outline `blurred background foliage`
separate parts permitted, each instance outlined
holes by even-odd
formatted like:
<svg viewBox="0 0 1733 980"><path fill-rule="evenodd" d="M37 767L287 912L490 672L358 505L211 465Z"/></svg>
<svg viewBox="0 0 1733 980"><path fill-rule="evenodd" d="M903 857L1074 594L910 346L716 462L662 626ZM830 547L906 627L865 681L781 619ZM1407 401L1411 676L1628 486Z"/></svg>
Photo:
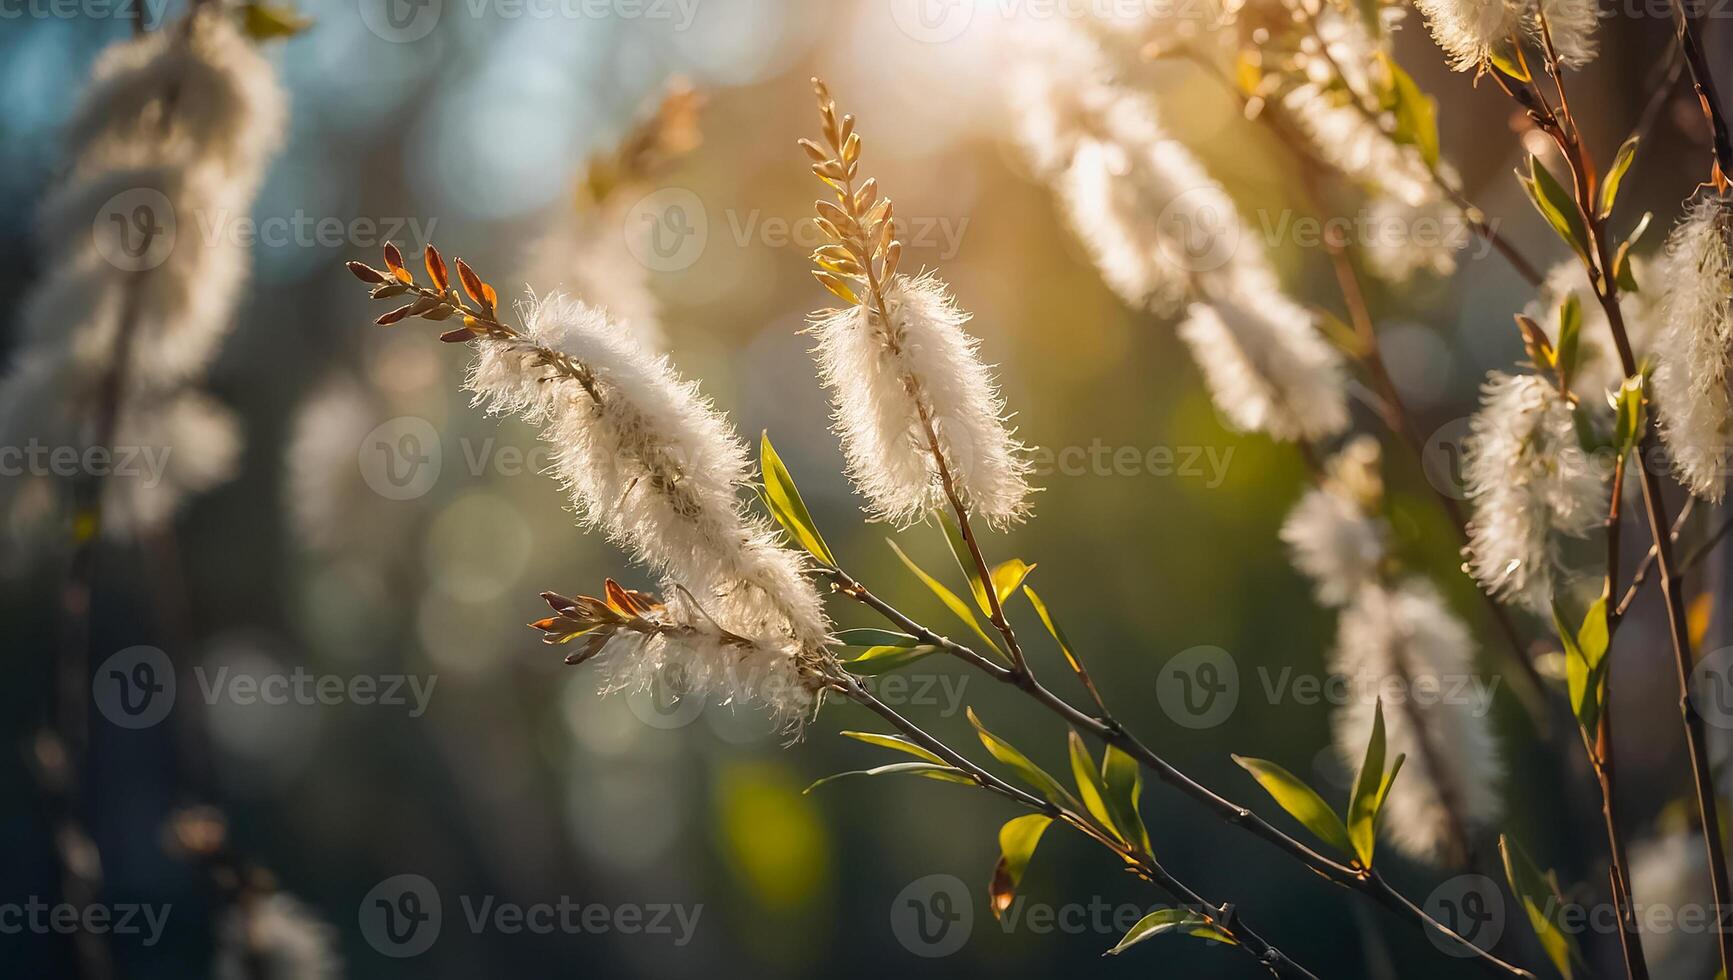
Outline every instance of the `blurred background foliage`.
<svg viewBox="0 0 1733 980"><path fill-rule="evenodd" d="M339 264L377 256L372 239L254 247L254 282L211 387L246 420L244 473L182 514L172 549L110 548L98 587L95 656L144 642L211 669L437 674L429 710L419 718L386 706L195 706L150 731L96 726L89 797L112 900L173 903L160 946L115 945L124 976L181 977L204 973L212 943L199 876L161 848L163 819L174 805L213 798L229 811L236 843L335 926L351 976L601 975L767 977L907 974L1255 976L1250 962L1192 942L1161 942L1103 961L1116 934L1001 932L978 900L973 937L953 958L923 961L896 943L886 911L904 885L935 871L958 875L982 898L1007 807L988 795L919 780L848 780L802 796L814 778L883 759L833 732L876 725L856 707L831 706L792 748L755 715L711 705L688 725L660 729L535 641L538 590L593 591L604 574L644 583L605 542L578 532L546 476L469 461L504 447L535 449L531 428L471 412L457 387L466 358L411 324L387 332ZM906 216L961 233L910 242L903 266L937 268L950 280L1001 373L1022 436L1040 447L1195 447L1229 461L1224 475L1044 474L1035 520L989 540L990 558L1022 557L1124 720L1181 767L1286 825L1227 754L1260 754L1344 793L1329 747L1327 706L1265 701L1257 668L1319 674L1334 625L1290 567L1274 535L1305 477L1292 449L1225 431L1168 323L1124 309L1102 284L1002 135L1002 54L990 25L940 45L908 38L883 1L700 0L688 29L649 19L508 18L449 1L436 31L410 44L372 34L350 0L301 0L313 28L277 46L294 122L253 216L405 220L515 294L551 215L569 206L586 157L608 149L677 74L703 91L702 144L656 180L702 200L709 239L696 264L651 275L673 357L750 436L769 428L833 547L859 578L941 630L958 628L900 566L850 493L799 329L828 298L807 276L806 241L778 242L764 223L803 220L815 188L794 139L816 129L807 76L823 73L866 137L866 163ZM1416 935L1154 784L1143 803L1159 858L1210 895L1234 899L1290 954L1323 975L1448 976L1463 969ZM0 286L15 300L36 276L31 210L60 167L56 137L95 54L129 29L118 20L20 18L0 29ZM1474 248L1455 277L1373 296L1392 367L1426 433L1468 414L1481 374L1521 355L1509 316L1530 299L1511 269ZM1563 257L1508 175L1521 147L1504 97L1447 71L1415 16L1399 34L1401 60L1438 101L1446 155L1462 167L1469 193L1531 255ZM1684 786L1670 677L1651 610L1628 625L1620 647L1621 769L1639 833ZM1173 123L1250 210L1296 208L1290 160L1208 79L1175 65L1156 69ZM703 903L691 945L642 936L473 935L454 926L458 893L518 902ZM1 606L11 658L0 704L10 747L24 744L50 683L58 554L13 554ZM1610 154L1646 103L1670 26L1662 16L1619 19L1573 97L1593 144ZM1532 750L1528 724L1504 697L1496 721L1511 748L1510 828L1551 862L1596 846L1594 814L1562 815L1568 772ZM357 930L356 902L379 880L405 871L428 876L446 897L448 926L432 953L404 962L377 956ZM1200 643L1231 651L1247 687L1229 724L1200 732L1173 724L1156 703L1154 678L1165 659ZM56 893L53 852L19 752L0 755L0 897ZM1154 903L1158 897L1074 835L1051 834L1021 888L1026 903ZM426 419L437 430L444 467L429 494L398 502L370 491L354 458L369 430L400 415ZM1681 90L1638 159L1626 206L1669 213L1690 189L1698 117ZM1487 625L1419 470L1390 455L1408 537L1482 636ZM994 728L1054 767L1064 758L1061 730L985 679L927 661ZM1287 247L1277 256L1297 296L1328 305L1333 288L1322 251ZM66 967L65 944L0 935L10 976L49 976ZM953 571L937 531L918 527L902 537L925 567ZM961 710L941 719L937 707L907 706L958 745L972 744ZM1437 874L1395 863L1406 892L1424 897ZM1013 611L1030 638L1041 634L1026 607ZM878 625L845 608L841 625Z"/></svg>

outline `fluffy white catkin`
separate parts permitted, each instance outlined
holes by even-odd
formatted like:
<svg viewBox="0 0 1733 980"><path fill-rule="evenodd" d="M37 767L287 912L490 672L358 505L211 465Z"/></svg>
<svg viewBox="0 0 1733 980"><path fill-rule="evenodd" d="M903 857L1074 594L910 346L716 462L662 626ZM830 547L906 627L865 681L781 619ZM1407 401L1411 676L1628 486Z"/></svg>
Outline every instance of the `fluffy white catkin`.
<svg viewBox="0 0 1733 980"><path fill-rule="evenodd" d="M285 130L286 104L273 67L224 15L200 12L189 21L116 44L103 53L66 133L70 162L66 179L47 196L38 219L44 275L24 301L22 349L0 385L0 402L15 407L0 419L0 445L24 447L34 443L85 450L109 375L124 379L115 447L167 454L166 474L148 480L117 472L104 481L105 533L116 536L168 519L182 497L225 480L238 446L234 423L219 406L175 393L201 376L230 327L247 271L247 255L230 231L247 213L263 173ZM113 370L123 331L128 339L125 365ZM164 443L132 444L137 439L168 439Z"/></svg>
<svg viewBox="0 0 1733 980"><path fill-rule="evenodd" d="M1281 440L1318 440L1340 433L1349 423L1344 371L1339 353L1319 334L1313 315L1286 297L1271 283L1254 283L1214 302L1193 304L1178 330L1202 370L1217 407L1230 423L1242 430L1262 432Z"/></svg>
<svg viewBox="0 0 1733 980"><path fill-rule="evenodd" d="M466 385L492 413L516 414L543 426L541 436L553 449L552 466L586 525L598 528L661 577L670 617L687 635L620 639L641 644L635 655L609 658L622 686L645 685L663 665L678 663L688 681L727 696L761 700L777 715L797 716L810 701L811 691L798 674L800 666L823 651L831 630L802 556L780 545L769 523L744 509L739 493L749 482L748 453L729 423L664 357L650 352L602 311L555 294L524 306L525 342L482 339ZM556 351L581 364L593 379L594 398L576 381L549 382L552 372L531 344ZM721 645L720 630L753 641L750 647Z"/></svg>
<svg viewBox="0 0 1733 980"><path fill-rule="evenodd" d="M1585 410L1611 417L1606 395L1620 387L1625 377L1606 314L1585 276L1581 262L1574 258L1561 261L1549 269L1535 300L1526 306L1525 313L1541 325L1552 344L1557 345L1561 326L1561 304L1573 296L1581 313L1577 365L1570 383ZM1624 291L1620 294L1621 311L1628 339L1639 363L1653 351L1662 326L1661 292L1668 285L1652 260L1632 254L1629 258L1631 274L1643 288L1636 292Z"/></svg>
<svg viewBox="0 0 1733 980"><path fill-rule="evenodd" d="M1388 758L1400 753L1408 758L1392 788L1381 825L1393 844L1406 855L1421 860L1436 860L1452 837L1452 810L1470 830L1496 822L1502 809L1496 788L1504 769L1488 716L1490 691L1474 681L1472 638L1430 583L1411 579L1392 589L1376 585L1363 589L1341 614L1333 670L1347 681L1351 698L1332 719L1339 758L1352 770L1362 759L1378 701L1382 696Z"/></svg>
<svg viewBox="0 0 1733 980"><path fill-rule="evenodd" d="M930 275L896 275L882 287L887 319L882 321L863 304L821 315L810 324L820 376L833 398L835 428L840 437L850 478L867 499L874 517L902 525L922 519L931 509L948 504L928 435L929 421L955 489L968 509L998 526L1020 519L1029 511L1028 457L1006 420L1005 404L994 376L978 355L979 341L963 329L969 315L959 308L943 282Z"/></svg>
<svg viewBox="0 0 1733 980"><path fill-rule="evenodd" d="M287 980L339 980L344 974L342 958L338 955L336 931L293 896L278 892L253 900L249 905L232 907L223 914L217 929L217 947L211 971L215 980L245 980L258 977Z"/></svg>
<svg viewBox="0 0 1733 980"><path fill-rule="evenodd" d="M1538 45L1541 36L1540 13L1545 14L1547 32L1562 64L1579 68L1593 60L1596 53L1595 33L1600 14L1596 0L1417 0L1416 5L1425 18L1437 43L1450 57L1451 67L1463 72L1485 63L1496 50L1509 51L1512 35L1523 35Z"/></svg>
<svg viewBox="0 0 1733 980"><path fill-rule="evenodd" d="M1377 474L1379 454L1377 442L1367 435L1353 439L1328 465L1328 473L1320 486L1307 492L1285 520L1279 536L1289 547L1295 566L1313 580L1319 602L1329 606L1341 606L1355 597L1365 586L1376 581L1387 552L1385 523L1371 511L1382 489Z"/></svg>
<svg viewBox="0 0 1733 980"><path fill-rule="evenodd" d="M1669 450L1679 479L1698 497L1719 502L1724 495L1730 440L1729 372L1733 356L1733 207L1725 198L1706 198L1692 207L1670 236L1663 266L1663 335L1657 347L1652 389L1657 405L1661 435Z"/></svg>
<svg viewBox="0 0 1733 980"><path fill-rule="evenodd" d="M1255 232L1246 226L1233 200L1184 145L1166 134L1148 94L1122 84L1123 67L1082 30L1031 31L1020 46L1011 85L1021 145L1037 172L1053 188L1071 228L1110 287L1130 306L1171 313L1198 287L1231 276L1242 266L1264 271L1267 261Z"/></svg>
<svg viewBox="0 0 1733 980"><path fill-rule="evenodd" d="M1571 405L1547 380L1535 375L1509 375L1494 371L1482 389L1481 407L1473 417L1464 447L1464 477L1472 508L1467 551L1469 571L1484 590L1498 598L1522 603L1542 616L1549 614L1560 567L1557 536L1583 537L1603 523L1609 499L1608 476L1579 448Z"/></svg>

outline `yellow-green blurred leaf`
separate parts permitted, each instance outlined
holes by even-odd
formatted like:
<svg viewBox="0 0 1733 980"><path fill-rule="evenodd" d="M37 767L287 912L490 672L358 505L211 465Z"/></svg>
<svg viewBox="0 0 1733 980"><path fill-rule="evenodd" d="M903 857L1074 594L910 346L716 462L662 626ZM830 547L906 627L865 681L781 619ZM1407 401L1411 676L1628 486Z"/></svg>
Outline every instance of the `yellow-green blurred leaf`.
<svg viewBox="0 0 1733 980"><path fill-rule="evenodd" d="M761 434L760 457L765 502L772 515L799 545L814 557L828 566L834 567L836 562L830 550L820 534L791 476L773 446L766 430Z"/></svg>
<svg viewBox="0 0 1733 980"><path fill-rule="evenodd" d="M1012 819L1002 826L999 835L1001 855L996 865L989 887L991 908L995 918L999 918L1010 905L1041 837L1051 822L1051 818L1043 814L1030 814Z"/></svg>
<svg viewBox="0 0 1733 980"><path fill-rule="evenodd" d="M291 6L262 2L244 4L242 9L243 29L248 36L257 42L295 36L312 26L314 20L301 14Z"/></svg>
<svg viewBox="0 0 1733 980"><path fill-rule="evenodd" d="M1283 767L1271 761L1234 755L1233 760L1250 773L1281 807L1326 844L1344 853L1354 853L1355 849L1340 817L1311 787Z"/></svg>
<svg viewBox="0 0 1733 980"><path fill-rule="evenodd" d="M910 558L892 539L885 539L892 549L911 572L934 593L949 610L967 625L988 648L1003 656L998 647L988 635L971 607L945 586L930 575Z"/></svg>

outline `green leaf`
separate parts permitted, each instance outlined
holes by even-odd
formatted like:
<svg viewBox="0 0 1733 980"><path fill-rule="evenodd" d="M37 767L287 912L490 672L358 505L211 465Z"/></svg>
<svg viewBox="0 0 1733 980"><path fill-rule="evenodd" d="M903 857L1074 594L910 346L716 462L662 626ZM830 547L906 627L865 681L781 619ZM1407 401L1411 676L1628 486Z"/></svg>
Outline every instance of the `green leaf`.
<svg viewBox="0 0 1733 980"><path fill-rule="evenodd" d="M955 519L949 512L942 509L935 509L934 514L944 533L951 552L959 568L968 582L976 604L984 615L992 615L986 588L977 570L968 543Z"/></svg>
<svg viewBox="0 0 1733 980"><path fill-rule="evenodd" d="M1615 415L1614 445L1621 457L1633 450L1640 440L1647 421L1642 378L1638 376L1625 379L1614 398Z"/></svg>
<svg viewBox="0 0 1733 980"><path fill-rule="evenodd" d="M1525 83L1531 81L1531 75L1522 65L1508 54L1495 47L1489 54L1489 59L1495 67L1509 77Z"/></svg>
<svg viewBox="0 0 1733 980"><path fill-rule="evenodd" d="M1381 816L1390 791L1406 759L1406 754L1398 754L1393 761L1389 770L1383 779L1378 792L1376 806L1376 813Z"/></svg>
<svg viewBox="0 0 1733 980"><path fill-rule="evenodd" d="M1198 912L1180 908L1166 908L1150 913L1131 928L1115 947L1107 951L1106 955L1116 955L1135 944L1164 933L1178 931L1188 935L1225 943L1233 944L1233 940L1221 932Z"/></svg>
<svg viewBox="0 0 1733 980"><path fill-rule="evenodd" d="M1394 135L1397 141L1415 146L1427 164L1436 167L1439 162L1439 139L1435 104L1421 90L1410 75L1385 52L1379 51L1379 57L1389 73L1391 84L1389 94L1396 125Z"/></svg>
<svg viewBox="0 0 1733 980"><path fill-rule="evenodd" d="M1567 626L1561 609L1555 604L1553 610L1554 625L1564 649L1566 660L1567 685L1573 712L1584 731L1592 737L1596 733L1604 695L1606 661L1605 656L1609 633L1605 597L1600 597L1589 609L1579 633L1575 633Z"/></svg>
<svg viewBox="0 0 1733 980"><path fill-rule="evenodd" d="M1115 746L1107 745L1102 764L1103 799L1115 816L1115 824L1121 831L1122 838L1139 847L1142 854L1152 853L1151 842L1140 813L1142 782L1141 768L1135 759Z"/></svg>
<svg viewBox="0 0 1733 980"><path fill-rule="evenodd" d="M890 774L909 774L942 781L971 785L975 785L975 780L960 770L947 765L924 762L905 762L885 765L869 769L839 773L819 779L807 787L802 793L809 793L823 785L850 776L874 776Z"/></svg>
<svg viewBox="0 0 1733 980"><path fill-rule="evenodd" d="M1646 212L1632 232L1618 248L1614 261L1614 277L1620 289L1627 292L1635 293L1640 291L1639 283L1636 279L1630 256L1634 246L1647 230L1653 219L1653 212Z"/></svg>
<svg viewBox="0 0 1733 980"><path fill-rule="evenodd" d="M1347 833L1354 852L1363 867L1372 868L1376 837L1376 816L1385 774L1384 769L1386 738L1381 699L1375 705L1374 723L1364 758L1352 792L1347 813Z"/></svg>
<svg viewBox="0 0 1733 980"><path fill-rule="evenodd" d="M1531 156L1529 162L1529 174L1525 177L1518 171L1518 178L1536 208L1560 236L1581 256L1588 256L1587 235L1573 197L1537 159Z"/></svg>
<svg viewBox="0 0 1733 980"><path fill-rule="evenodd" d="M921 643L918 638L900 632L878 629L851 629L838 632L837 637L842 642L839 649L854 655L843 663L844 667L858 676L869 676L883 673L919 660L937 651L939 647Z"/></svg>
<svg viewBox="0 0 1733 980"><path fill-rule="evenodd" d="M987 634L972 609L949 589L922 569L891 539L885 540L909 570L929 588L951 612L966 624L989 648L1003 656L997 645Z"/></svg>
<svg viewBox="0 0 1733 980"><path fill-rule="evenodd" d="M1322 841L1344 853L1353 853L1355 849L1349 838L1347 830L1341 819L1333 810L1310 786L1276 763L1265 760L1234 755L1233 760L1249 772L1280 806Z"/></svg>
<svg viewBox="0 0 1733 980"><path fill-rule="evenodd" d="M1116 824L1113 814L1106 804L1107 791L1100 774L1081 737L1074 731L1068 731L1069 756L1075 783L1084 806L1089 813L1110 832L1122 841L1127 840Z"/></svg>
<svg viewBox="0 0 1733 980"><path fill-rule="evenodd" d="M804 550L828 567L836 567L835 559L819 532L793 480L774 448L765 429L761 436L760 458L764 500L773 517Z"/></svg>
<svg viewBox="0 0 1733 980"><path fill-rule="evenodd" d="M1003 739L993 734L986 729L972 708L967 708L966 714L983 744L994 758L1011 768L1017 776L1051 802L1061 806L1076 802L1057 780L1031 761L1019 750Z"/></svg>
<svg viewBox="0 0 1733 980"><path fill-rule="evenodd" d="M1002 607L1009 598L1023 583L1028 576L1037 566L1033 563L1026 563L1020 559L1010 559L993 568L991 574L997 599Z"/></svg>
<svg viewBox="0 0 1733 980"><path fill-rule="evenodd" d="M1522 849L1506 835L1500 835L1499 845L1508 880L1513 892L1526 911L1529 922L1549 959L1565 980L1572 980L1573 942L1558 919L1563 907L1563 901L1554 882L1540 872Z"/></svg>
<svg viewBox="0 0 1733 980"><path fill-rule="evenodd" d="M1051 615L1045 603L1032 588L1025 585L1022 590L1050 635L1058 645L1069 667L1075 674L1082 676L1084 672L1080 662L1074 653L1071 644L1062 628Z"/></svg>
<svg viewBox="0 0 1733 980"><path fill-rule="evenodd" d="M1580 345L1580 333L1583 321L1583 311L1580 297L1574 292L1567 295L1560 307L1558 342L1553 355L1554 367L1565 380L1566 387L1575 375L1578 364Z"/></svg>
<svg viewBox="0 0 1733 980"><path fill-rule="evenodd" d="M245 5L242 9L244 31L253 41L264 41L295 36L312 27L313 21L290 6L261 2L253 2Z"/></svg>
<svg viewBox="0 0 1733 980"><path fill-rule="evenodd" d="M1638 135L1632 135L1621 146L1606 173L1601 189L1599 215L1603 219L1608 218L1613 212L1622 181L1634 161L1639 140Z"/></svg>
<svg viewBox="0 0 1733 980"><path fill-rule="evenodd" d="M941 757L903 737L898 735L856 731L841 731L841 735L875 746L892 749L916 756L925 761L943 765L947 765Z"/></svg>
<svg viewBox="0 0 1733 980"><path fill-rule="evenodd" d="M1043 814L1030 814L1012 819L1003 825L999 833L1001 855L995 867L989 889L991 908L996 919L1009 907L1041 837L1051 822L1051 818Z"/></svg>

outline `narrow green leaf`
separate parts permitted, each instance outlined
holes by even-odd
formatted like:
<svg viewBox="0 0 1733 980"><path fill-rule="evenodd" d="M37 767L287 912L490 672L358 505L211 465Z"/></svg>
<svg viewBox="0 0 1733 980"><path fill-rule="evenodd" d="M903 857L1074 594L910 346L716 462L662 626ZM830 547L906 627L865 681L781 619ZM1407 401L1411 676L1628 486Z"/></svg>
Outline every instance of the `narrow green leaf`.
<svg viewBox="0 0 1733 980"><path fill-rule="evenodd" d="M815 558L828 567L836 567L835 559L819 532L793 480L773 446L766 430L761 434L760 456L763 497L772 515L799 545Z"/></svg>
<svg viewBox="0 0 1733 980"><path fill-rule="evenodd" d="M1355 854L1363 867L1372 868L1376 837L1376 822L1377 808L1384 779L1386 736L1380 698L1375 707L1374 722L1364 758L1352 792L1347 813L1347 833Z"/></svg>
<svg viewBox="0 0 1733 980"><path fill-rule="evenodd" d="M1379 788L1375 808L1375 824L1381 813L1390 791L1406 759L1406 754L1398 754L1392 763Z"/></svg>
<svg viewBox="0 0 1733 980"><path fill-rule="evenodd" d="M1615 415L1614 446L1621 456L1632 451L1638 444L1647 422L1642 377L1626 378L1614 398Z"/></svg>
<svg viewBox="0 0 1733 980"><path fill-rule="evenodd" d="M1584 731L1592 736L1596 732L1604 698L1604 688L1608 631L1605 602L1604 597L1597 599L1585 617L1582 628L1586 636L1573 632L1566 624L1562 610L1555 604L1553 611L1554 624L1565 653L1568 690L1573 712Z"/></svg>
<svg viewBox="0 0 1733 980"><path fill-rule="evenodd" d="M1529 162L1529 173L1526 177L1519 172L1518 177L1536 208L1560 236L1581 256L1588 256L1587 235L1573 197L1537 159L1531 156Z"/></svg>
<svg viewBox="0 0 1733 980"><path fill-rule="evenodd" d="M1398 140L1415 146L1429 167L1439 164L1439 140L1435 103L1421 91L1410 75L1385 52L1378 53L1389 74L1391 85L1390 93L1396 124L1395 135Z"/></svg>
<svg viewBox="0 0 1733 980"><path fill-rule="evenodd" d="M1567 387L1576 373L1580 348L1580 334L1583 321L1583 312L1580 297L1574 292L1569 294L1561 304L1559 312L1559 323L1558 342L1553 355L1554 366L1564 379Z"/></svg>
<svg viewBox="0 0 1733 980"><path fill-rule="evenodd" d="M1563 901L1550 881L1536 867L1519 845L1505 835L1500 835L1499 846L1510 887L1527 914L1530 924L1548 957L1565 980L1572 979L1573 942L1557 918L1563 907Z"/></svg>
<svg viewBox="0 0 1733 980"><path fill-rule="evenodd" d="M1074 731L1068 731L1068 741L1070 761L1075 783L1085 808L1103 827L1123 842L1127 839L1115 822L1113 814L1106 804L1106 791L1101 775L1080 736Z"/></svg>
<svg viewBox="0 0 1733 980"><path fill-rule="evenodd" d="M937 764L946 765L941 757L903 737L898 735L856 731L841 731L842 736L852 738L871 745L895 750L919 757L925 761Z"/></svg>
<svg viewBox="0 0 1733 980"><path fill-rule="evenodd" d="M909 570L929 588L951 612L966 624L989 648L1003 656L997 645L988 635L972 609L949 589L918 566L892 539L885 540Z"/></svg>
<svg viewBox="0 0 1733 980"><path fill-rule="evenodd" d="M802 793L809 793L823 785L848 776L874 776L890 774L909 774L942 781L971 785L975 785L975 779L951 766L926 762L905 762L885 765L869 769L839 773L819 779L807 787Z"/></svg>
<svg viewBox="0 0 1733 980"><path fill-rule="evenodd" d="M1640 286L1636 278L1630 256L1633 248L1649 227L1653 218L1653 212L1646 212L1632 232L1618 248L1614 261L1614 277L1620 289L1627 292L1635 293L1640 291Z"/></svg>
<svg viewBox="0 0 1733 980"><path fill-rule="evenodd" d="M1102 766L1102 777L1104 802L1115 815L1115 824L1120 828L1123 838L1136 845L1146 854L1152 851L1150 839L1140 813L1142 782L1141 768L1135 759L1115 746L1108 745L1105 750Z"/></svg>
<svg viewBox="0 0 1733 980"><path fill-rule="evenodd" d="M1106 955L1116 955L1135 944L1164 933L1178 931L1191 936L1232 944L1233 940L1222 933L1204 917L1194 911L1178 908L1166 908L1150 913L1131 928L1115 947L1107 951Z"/></svg>
<svg viewBox="0 0 1733 980"><path fill-rule="evenodd" d="M856 654L851 658L843 661L842 666L855 676L875 676L895 670L925 658L936 652L939 647L928 645L920 645L913 647L887 646L857 647L841 647L844 652Z"/></svg>
<svg viewBox="0 0 1733 980"><path fill-rule="evenodd" d="M1606 173L1601 189L1601 197L1599 215L1602 219L1609 217L1613 212L1622 181L1634 161L1639 140L1638 135L1632 135L1621 146Z"/></svg>
<svg viewBox="0 0 1733 980"><path fill-rule="evenodd" d="M1041 837L1051 822L1051 818L1043 814L1030 814L1012 819L1003 825L999 833L1001 855L996 865L990 884L990 905L995 917L999 918L1010 905Z"/></svg>
<svg viewBox="0 0 1733 980"><path fill-rule="evenodd" d="M1326 844L1344 853L1354 853L1355 849L1340 817L1310 786L1276 763L1265 760L1234 755L1233 760L1249 772L1281 807Z"/></svg>
<svg viewBox="0 0 1733 980"><path fill-rule="evenodd" d="M1022 590L1036 612L1042 623L1059 647L1070 669L1079 676L1083 676L1083 667L1073 651L1072 646L1062 628L1050 613L1045 603L1031 587L1025 585Z"/></svg>
<svg viewBox="0 0 1733 980"><path fill-rule="evenodd" d="M991 615L986 586L979 575L968 544L957 521L949 512L941 508L933 510L937 520L944 533L947 543L959 569L968 583L976 604L984 615Z"/></svg>
<svg viewBox="0 0 1733 980"><path fill-rule="evenodd" d="M1062 805L1072 804L1076 802L1057 780L1031 761L1022 752L1005 740L987 730L972 709L968 707L966 714L983 744L994 758L1011 768L1017 776L1051 802Z"/></svg>
<svg viewBox="0 0 1733 980"><path fill-rule="evenodd" d="M291 6L265 2L246 3L243 8L243 30L253 41L264 41L295 36L312 26L314 20L301 14Z"/></svg>
<svg viewBox="0 0 1733 980"><path fill-rule="evenodd" d="M1524 67L1507 53L1495 47L1489 54L1489 59L1495 67L1509 77L1525 83L1531 81L1531 75Z"/></svg>
<svg viewBox="0 0 1733 980"><path fill-rule="evenodd" d="M1020 559L1010 559L993 568L991 574L997 598L1001 608L1009 598L1023 583L1028 576L1037 566L1033 563L1026 563Z"/></svg>
<svg viewBox="0 0 1733 980"><path fill-rule="evenodd" d="M873 628L856 628L839 631L835 636L843 645L860 647L885 646L909 648L921 645L921 640L911 635L896 631Z"/></svg>

